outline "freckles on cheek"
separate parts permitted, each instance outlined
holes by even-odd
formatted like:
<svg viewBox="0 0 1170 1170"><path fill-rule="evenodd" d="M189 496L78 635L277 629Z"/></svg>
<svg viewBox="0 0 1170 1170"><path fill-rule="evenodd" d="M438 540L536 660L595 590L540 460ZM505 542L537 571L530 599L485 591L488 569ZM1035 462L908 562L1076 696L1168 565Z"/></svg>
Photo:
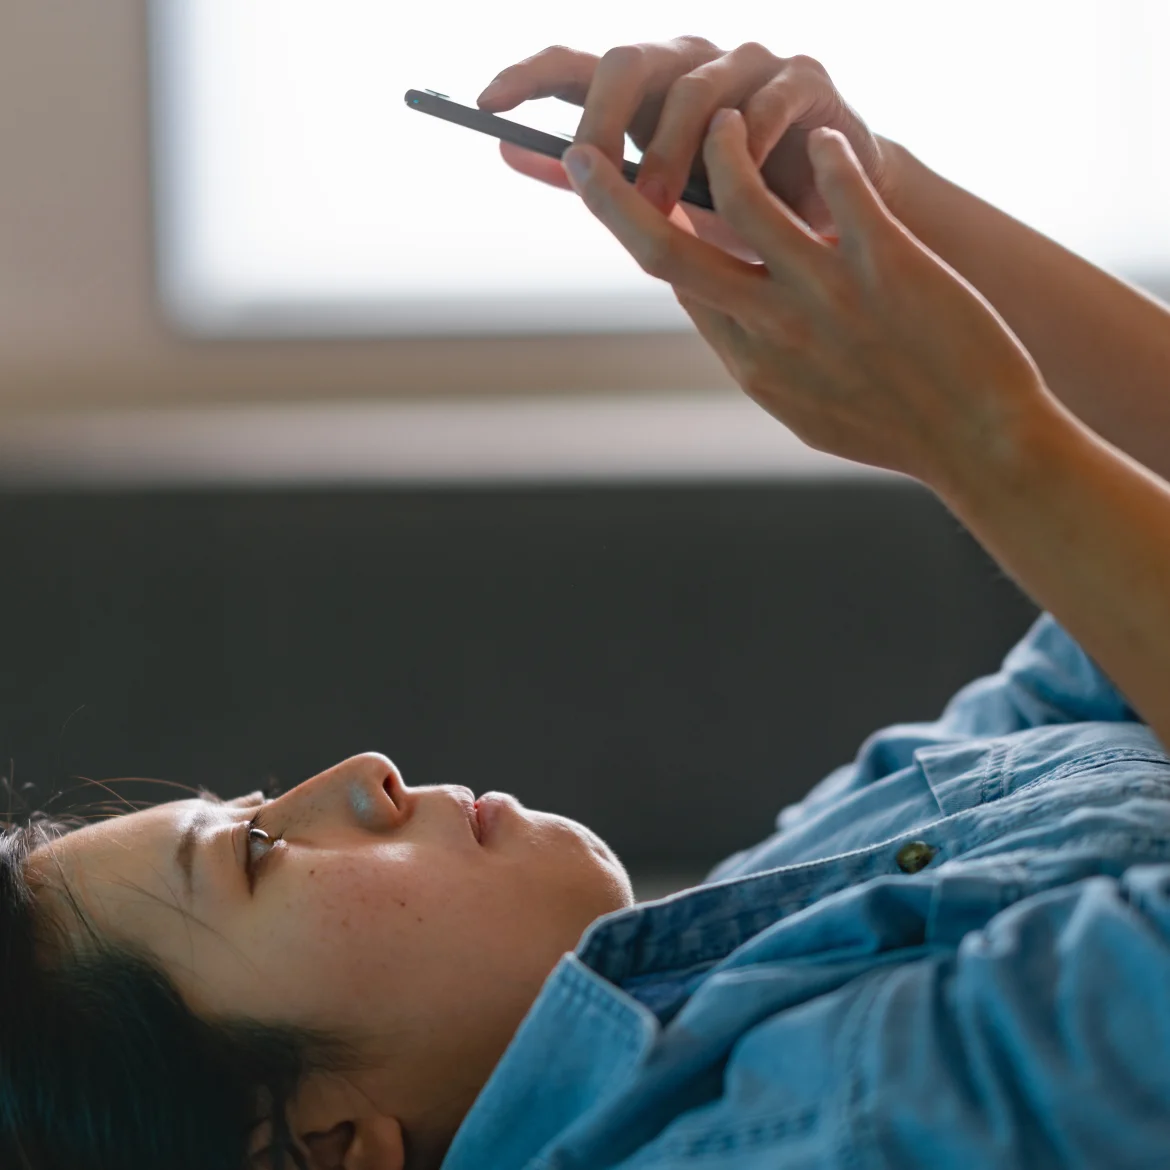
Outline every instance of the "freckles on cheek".
<svg viewBox="0 0 1170 1170"><path fill-rule="evenodd" d="M312 914L323 924L347 930L367 927L372 920L409 921L419 924L426 922L426 898L418 891L402 888L406 883L399 882L393 891L387 890L390 880L384 883L374 882L368 872L338 872L326 875L324 885L316 884L308 891ZM289 910L303 915L308 907L299 905ZM307 876L312 877L315 871L310 869Z"/></svg>

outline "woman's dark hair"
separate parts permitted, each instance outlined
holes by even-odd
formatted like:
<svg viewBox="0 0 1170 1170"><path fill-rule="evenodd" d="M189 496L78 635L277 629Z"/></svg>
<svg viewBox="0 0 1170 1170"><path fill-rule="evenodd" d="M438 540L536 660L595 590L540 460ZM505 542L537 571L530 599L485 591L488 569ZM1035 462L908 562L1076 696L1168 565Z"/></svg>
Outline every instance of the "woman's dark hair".
<svg viewBox="0 0 1170 1170"><path fill-rule="evenodd" d="M0 1167L9 1170L236 1170L246 1166L252 1133L264 1117L271 1121L270 1163L279 1170L287 1166L286 1153L301 1170L307 1166L288 1125L287 1108L299 1084L311 1071L342 1072L364 1067L355 1044L329 1033L238 1018L203 1019L187 1006L173 982L147 952L100 936L67 884L53 884L76 916L75 926L46 911L41 885L28 872L29 855L91 820L36 811L20 822L0 818Z"/></svg>

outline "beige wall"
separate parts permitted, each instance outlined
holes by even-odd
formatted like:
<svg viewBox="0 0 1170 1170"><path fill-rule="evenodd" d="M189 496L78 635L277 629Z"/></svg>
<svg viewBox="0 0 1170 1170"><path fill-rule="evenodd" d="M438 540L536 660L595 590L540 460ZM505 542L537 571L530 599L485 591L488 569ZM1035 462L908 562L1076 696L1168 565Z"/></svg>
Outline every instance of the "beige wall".
<svg viewBox="0 0 1170 1170"><path fill-rule="evenodd" d="M599 342L586 336L565 338L298 342L198 342L173 335L154 302L149 146L146 0L61 4L39 0L6 0L0 20L0 413L102 405L144 406L233 401L268 403L330 399L413 399L668 390L672 392L735 387L720 362L696 334L626 335Z"/></svg>

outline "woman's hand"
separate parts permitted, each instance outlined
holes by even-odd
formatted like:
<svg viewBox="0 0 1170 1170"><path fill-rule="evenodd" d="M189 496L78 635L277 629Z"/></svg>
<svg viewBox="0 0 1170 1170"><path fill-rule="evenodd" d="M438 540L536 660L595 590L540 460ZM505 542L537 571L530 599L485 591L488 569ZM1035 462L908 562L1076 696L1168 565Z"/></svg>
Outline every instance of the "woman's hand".
<svg viewBox="0 0 1170 1170"><path fill-rule="evenodd" d="M618 46L601 57L558 45L546 49L502 71L479 98L479 107L497 114L528 100L552 96L585 108L573 142L597 147L620 171L626 132L643 154L635 187L641 192L653 178L665 189L661 200L650 201L667 215L692 177L707 178L700 150L711 117L720 107L740 107L747 122L749 153L763 175L763 182L818 233L833 237L839 234L812 178L806 142L811 130L823 126L841 130L851 144L879 194L888 202L893 189L893 165L887 150L840 95L821 64L806 56L779 58L759 43L749 42L727 53L701 37L685 36L666 42ZM678 206L699 237L746 261L761 259L717 213L687 203ZM515 170L555 186L570 189L561 161L501 141L501 156Z"/></svg>
<svg viewBox="0 0 1170 1170"><path fill-rule="evenodd" d="M989 303L890 214L846 138L839 131L819 129L808 137L812 181L841 232L838 244L827 243L768 190L750 154L745 123L738 110L728 109L715 118L702 147L713 201L719 214L764 261L749 264L704 241L640 197L606 155L592 146L574 146L563 156L567 168L579 158L593 161L592 175L573 187L648 274L671 284L682 307L746 393L812 448L913 476L941 492L960 476L992 476L1016 450L1023 430L1056 404L1032 358Z"/></svg>

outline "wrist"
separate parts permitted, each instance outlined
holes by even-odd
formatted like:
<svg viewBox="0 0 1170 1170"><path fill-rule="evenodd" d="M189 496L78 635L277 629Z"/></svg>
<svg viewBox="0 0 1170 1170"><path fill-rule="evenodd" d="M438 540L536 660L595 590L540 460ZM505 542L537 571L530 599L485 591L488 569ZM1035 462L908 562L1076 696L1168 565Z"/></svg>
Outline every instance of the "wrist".
<svg viewBox="0 0 1170 1170"><path fill-rule="evenodd" d="M962 517L1013 508L1054 479L1069 460L1077 460L1087 429L1043 386L1039 393L1021 400L1009 419L999 418L981 440L950 454L943 469L927 483L950 509Z"/></svg>
<svg viewBox="0 0 1170 1170"><path fill-rule="evenodd" d="M901 143L877 136L878 144L882 159L882 183L876 185L889 211L918 238L941 256L940 246L946 242L939 239L940 211L946 207L942 220L944 224L956 218L955 210L950 204L953 193L947 180L931 169Z"/></svg>

